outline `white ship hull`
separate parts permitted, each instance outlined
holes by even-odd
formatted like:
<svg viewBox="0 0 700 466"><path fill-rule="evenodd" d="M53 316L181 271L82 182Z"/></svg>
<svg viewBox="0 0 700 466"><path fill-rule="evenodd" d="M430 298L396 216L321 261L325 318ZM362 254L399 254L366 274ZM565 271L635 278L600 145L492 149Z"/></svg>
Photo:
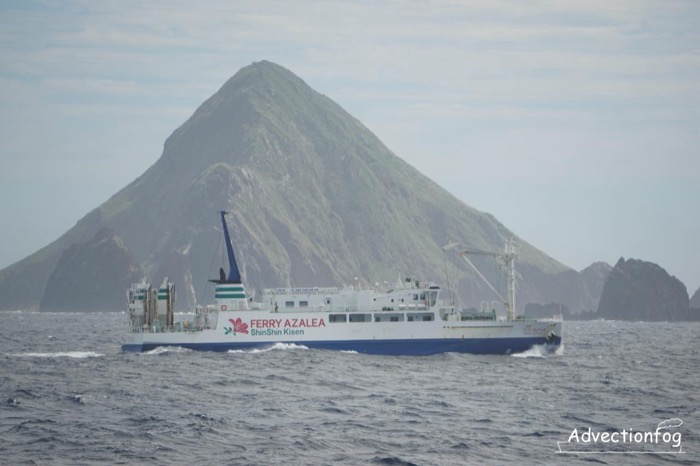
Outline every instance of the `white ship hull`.
<svg viewBox="0 0 700 466"><path fill-rule="evenodd" d="M366 288L280 288L263 290L260 302L252 302L241 281L223 212L221 216L230 267L228 276L221 269L219 279L215 280L215 305L197 308L194 322L175 322L173 313L174 287L165 278L159 288L153 289L146 280L132 286L128 293L132 340L122 346L123 351L134 352L148 351L163 346L176 346L195 350L224 351L268 347L278 343L302 345L309 348L354 351L361 353L396 355L426 355L447 352L458 352L480 354L508 354L522 352L536 345L544 345L553 351L561 344L562 326L561 318L546 320L530 320L514 316L515 271L513 267L514 251L512 247L496 257L503 259L512 279L508 286L510 299L506 303L506 317L498 317L495 307L481 312L458 309L451 300L440 300L440 286L411 279L399 280L392 289Z"/></svg>
<svg viewBox="0 0 700 466"><path fill-rule="evenodd" d="M123 346L124 351L148 351L161 346L176 346L195 350L216 351L240 350L268 347L278 343L302 345L309 348L341 350L372 354L411 355L426 355L447 352L482 354L508 354L522 352L536 345L544 345L554 351L561 343L562 322L520 320L444 321L439 317L432 321L408 321L405 312L403 321L369 322L329 322L330 313L309 312L297 313L258 311L238 312L216 312L205 316L213 326L194 331L183 328L179 331L147 332L133 333L131 342Z"/></svg>

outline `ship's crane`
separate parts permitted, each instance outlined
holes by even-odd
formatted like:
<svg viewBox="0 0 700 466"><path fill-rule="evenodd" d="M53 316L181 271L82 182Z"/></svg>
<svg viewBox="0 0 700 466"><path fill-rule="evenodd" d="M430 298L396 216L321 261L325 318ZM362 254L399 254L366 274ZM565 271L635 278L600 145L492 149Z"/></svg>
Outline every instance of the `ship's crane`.
<svg viewBox="0 0 700 466"><path fill-rule="evenodd" d="M509 320L515 319L515 292L516 288L515 265L516 252L515 247L515 240L512 238L506 242L503 252L498 252L477 250L473 249L462 249L457 252L473 269L476 273L503 302L506 308L507 316ZM494 257L496 259L499 266L506 274L507 278L507 298L502 295L483 275L467 256L470 255L478 255ZM445 252L459 245L459 243L452 242L442 247Z"/></svg>

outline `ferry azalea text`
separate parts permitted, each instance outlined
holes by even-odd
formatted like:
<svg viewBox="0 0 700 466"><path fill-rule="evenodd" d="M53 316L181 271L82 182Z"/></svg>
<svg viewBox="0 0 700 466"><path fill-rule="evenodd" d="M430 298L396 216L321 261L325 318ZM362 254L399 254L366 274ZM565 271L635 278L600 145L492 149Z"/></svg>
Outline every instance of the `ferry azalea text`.
<svg viewBox="0 0 700 466"><path fill-rule="evenodd" d="M288 318L284 319L250 319L250 336L275 336L304 335L306 328L313 328L326 327L326 321L322 318Z"/></svg>
<svg viewBox="0 0 700 466"><path fill-rule="evenodd" d="M267 328L284 328L323 327L327 326L323 318L289 318L287 319L254 319L250 320L250 327L262 329Z"/></svg>

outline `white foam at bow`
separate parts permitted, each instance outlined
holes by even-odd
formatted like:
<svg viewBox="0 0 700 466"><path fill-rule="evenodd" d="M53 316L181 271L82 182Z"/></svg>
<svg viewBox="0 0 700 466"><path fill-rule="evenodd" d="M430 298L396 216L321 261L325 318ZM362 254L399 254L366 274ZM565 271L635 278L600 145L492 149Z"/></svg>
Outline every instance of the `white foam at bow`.
<svg viewBox="0 0 700 466"><path fill-rule="evenodd" d="M560 345L553 353L547 346L543 344L544 345L534 345L529 349L523 352L519 353L515 353L510 356L521 358L544 358L554 356L558 356L563 355L564 351L564 344Z"/></svg>

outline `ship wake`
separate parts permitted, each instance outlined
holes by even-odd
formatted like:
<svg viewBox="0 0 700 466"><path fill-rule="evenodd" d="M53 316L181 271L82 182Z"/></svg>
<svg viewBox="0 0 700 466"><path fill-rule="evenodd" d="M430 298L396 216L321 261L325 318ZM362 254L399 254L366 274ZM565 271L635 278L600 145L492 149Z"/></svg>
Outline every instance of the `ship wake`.
<svg viewBox="0 0 700 466"><path fill-rule="evenodd" d="M555 349L550 346L551 345L542 344L540 345L534 345L529 349L520 353L515 353L511 355L512 357L523 358L544 358L556 356L560 356L564 354L564 345L562 344Z"/></svg>

